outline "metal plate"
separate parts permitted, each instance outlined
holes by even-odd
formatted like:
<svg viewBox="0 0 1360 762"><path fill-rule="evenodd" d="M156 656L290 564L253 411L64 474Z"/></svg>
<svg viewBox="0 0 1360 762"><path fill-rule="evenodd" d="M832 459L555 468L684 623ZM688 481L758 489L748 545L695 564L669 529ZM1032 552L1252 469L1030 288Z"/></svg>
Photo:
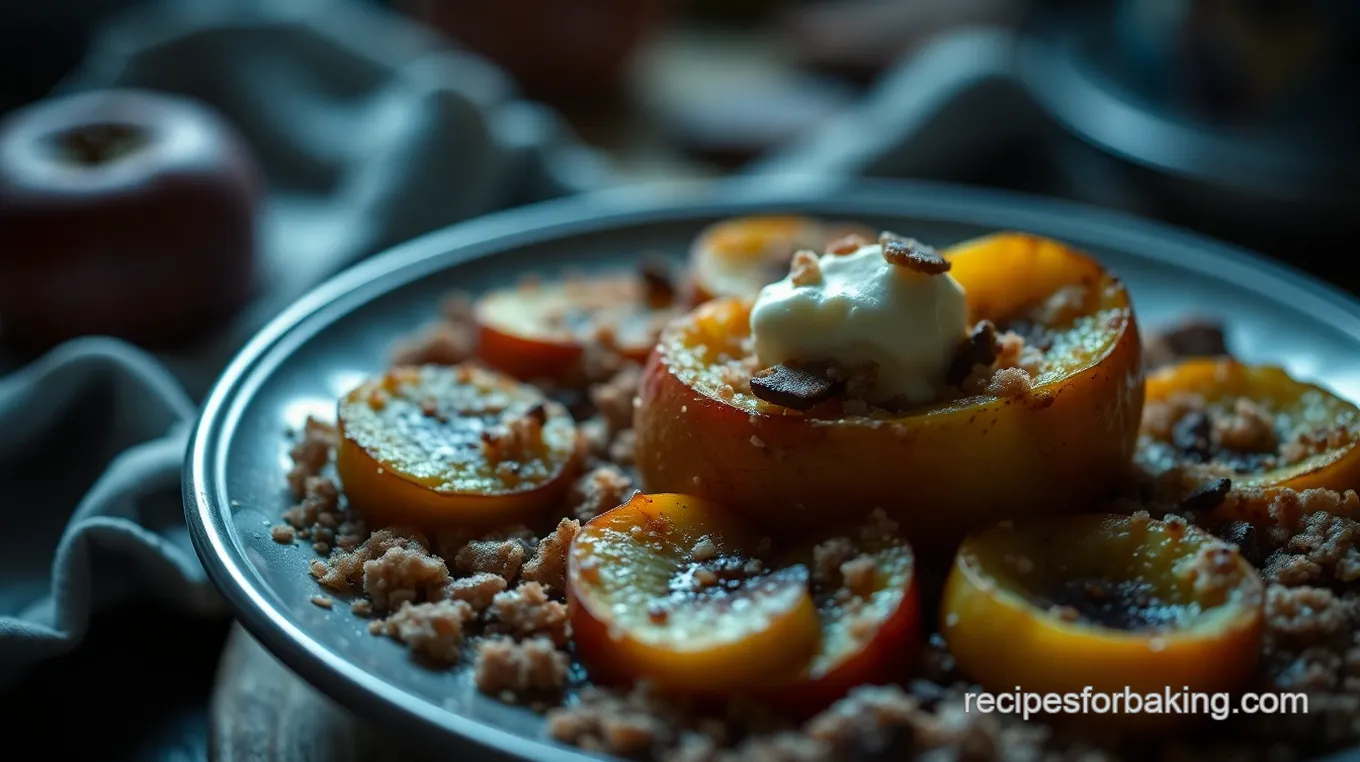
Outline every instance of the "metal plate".
<svg viewBox="0 0 1360 762"><path fill-rule="evenodd" d="M1197 236L1094 209L1021 196L941 185L856 182L833 186L766 177L615 191L513 210L430 234L363 263L314 290L271 323L232 362L207 400L186 465L183 496L195 545L212 578L250 631L293 670L358 713L396 726L423 746L436 742L455 759L461 751L485 758L567 762L592 758L544 741L539 716L476 694L466 670L433 672L414 665L401 645L367 634L365 623L340 606L329 612L308 602L319 590L307 572L311 549L276 545L267 532L289 502L282 484L288 460L284 426L298 426L313 412L332 420L336 397L384 366L392 341L434 316L439 295L451 288L475 290L512 281L523 272L624 265L640 254L661 252L680 257L699 228L723 217L756 212L785 211L855 219L943 245L1001 229L1021 229L1061 239L1095 255L1127 281L1143 326L1156 326L1189 312L1224 318L1235 350L1247 360L1277 362L1298 376L1323 383L1350 399L1360 399L1360 305L1339 291L1256 256Z"/></svg>

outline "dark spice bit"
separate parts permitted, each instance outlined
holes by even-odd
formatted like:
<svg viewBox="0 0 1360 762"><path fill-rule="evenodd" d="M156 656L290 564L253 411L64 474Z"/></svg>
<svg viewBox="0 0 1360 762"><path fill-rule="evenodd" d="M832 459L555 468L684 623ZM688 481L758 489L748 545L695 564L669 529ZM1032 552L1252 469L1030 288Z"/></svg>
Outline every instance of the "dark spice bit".
<svg viewBox="0 0 1360 762"><path fill-rule="evenodd" d="M824 364L780 364L756 372L752 377L750 384L754 396L764 401L797 410L805 410L831 397L839 384L831 378Z"/></svg>
<svg viewBox="0 0 1360 762"><path fill-rule="evenodd" d="M532 406L525 414L525 418L535 421L540 427L546 424L548 416L545 404L540 402Z"/></svg>
<svg viewBox="0 0 1360 762"><path fill-rule="evenodd" d="M898 236L889 232L885 232L880 235L880 241L885 259L891 264L929 275L937 275L950 271L951 263L946 260L934 249L914 239Z"/></svg>
<svg viewBox="0 0 1360 762"><path fill-rule="evenodd" d="M1244 521L1236 520L1224 525L1218 533L1220 538L1237 546L1242 557L1255 566L1260 566L1263 559L1257 531L1253 525Z"/></svg>
<svg viewBox="0 0 1360 762"><path fill-rule="evenodd" d="M1219 478L1201 485L1194 490L1181 501L1180 508L1189 511L1206 511L1214 509L1222 503L1230 491L1232 486L1230 478Z"/></svg>
<svg viewBox="0 0 1360 762"><path fill-rule="evenodd" d="M975 325L968 336L960 346L951 364L946 382L956 387L963 383L977 365L989 366L996 360L998 352L996 328L990 321L982 320Z"/></svg>
<svg viewBox="0 0 1360 762"><path fill-rule="evenodd" d="M1154 335L1155 339L1165 344L1166 348L1178 358L1229 355L1224 328L1220 323L1206 319L1191 319Z"/></svg>
<svg viewBox="0 0 1360 762"><path fill-rule="evenodd" d="M669 265L665 260L658 257L648 257L640 261L639 268L639 275L644 286L646 303L651 309L661 309L672 305L675 301L676 291L675 285L672 279Z"/></svg>
<svg viewBox="0 0 1360 762"><path fill-rule="evenodd" d="M1172 429L1172 443L1180 453L1195 462L1206 462L1213 456L1212 423L1208 415L1204 411L1192 410L1175 423Z"/></svg>

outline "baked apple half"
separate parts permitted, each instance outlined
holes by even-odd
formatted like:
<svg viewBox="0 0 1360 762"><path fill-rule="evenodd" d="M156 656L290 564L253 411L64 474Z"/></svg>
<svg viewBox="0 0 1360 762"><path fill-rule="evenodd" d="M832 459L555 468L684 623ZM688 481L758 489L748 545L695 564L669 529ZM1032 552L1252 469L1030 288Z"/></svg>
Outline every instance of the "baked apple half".
<svg viewBox="0 0 1360 762"><path fill-rule="evenodd" d="M754 297L762 287L783 277L787 273L794 253L799 250L821 251L834 246L842 239L860 238L865 241L873 240L877 233L865 227L848 223L836 223L795 215L766 215L735 218L716 223L701 231L692 244L689 256L691 300L697 303L718 297Z"/></svg>
<svg viewBox="0 0 1360 762"><path fill-rule="evenodd" d="M664 324L675 315L676 292L669 271L663 262L647 260L637 273L620 273L575 277L545 282L530 280L510 288L490 292L477 300L474 310L479 358L489 365L522 380L548 379L567 382L579 375L587 346L602 346L640 364L651 351Z"/></svg>
<svg viewBox="0 0 1360 762"><path fill-rule="evenodd" d="M1360 408L1325 389L1293 378L1280 367L1243 364L1228 358L1193 359L1158 370L1147 378L1145 407L1136 458L1142 471L1154 477L1170 499L1185 498L1213 481L1226 478L1237 487L1322 488L1339 491L1360 488Z"/></svg>
<svg viewBox="0 0 1360 762"><path fill-rule="evenodd" d="M635 419L637 468L645 490L682 490L729 505L772 532L802 532L881 507L898 523L920 555L948 554L967 531L1015 516L1075 512L1103 497L1126 471L1133 453L1143 399L1141 351L1133 310L1123 284L1094 260L1058 242L1010 232L968 242L912 265L937 271L948 270L964 291L970 333L962 329L949 376L932 403L905 406L868 404L857 394L857 371L813 364L762 369L752 350L751 299L713 299L668 325L645 369ZM887 325L886 331L912 330L911 326Z"/></svg>
<svg viewBox="0 0 1360 762"><path fill-rule="evenodd" d="M942 598L941 631L961 673L991 691L1045 693L1122 692L1127 688L1140 694L1187 690L1212 693L1239 689L1250 677L1257 662L1263 631L1264 585L1257 572L1234 547L1191 525L1150 520L1145 513L1132 516L1102 514L1038 519L1005 524L970 537L960 546Z"/></svg>
<svg viewBox="0 0 1360 762"><path fill-rule="evenodd" d="M339 401L336 467L349 503L375 526L391 525L492 527L527 521L537 516L561 495L578 469L582 450L573 420L562 404L548 400L537 388L475 365L397 367L353 390Z"/></svg>

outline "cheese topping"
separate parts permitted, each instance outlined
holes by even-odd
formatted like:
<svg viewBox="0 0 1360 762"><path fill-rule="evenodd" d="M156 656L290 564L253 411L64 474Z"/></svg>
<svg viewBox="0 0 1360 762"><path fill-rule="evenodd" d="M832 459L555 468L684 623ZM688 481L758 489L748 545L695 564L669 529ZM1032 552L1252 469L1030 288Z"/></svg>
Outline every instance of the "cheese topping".
<svg viewBox="0 0 1360 762"><path fill-rule="evenodd" d="M749 315L755 355L764 367L789 362L831 361L851 371L871 363L877 367L876 380L867 401L878 404L893 401L910 405L926 404L938 398L954 354L967 335L968 311L963 288L949 273L927 274L886 262L880 244L871 244L847 255L824 255L817 259L815 268L806 254L787 278L762 288Z"/></svg>

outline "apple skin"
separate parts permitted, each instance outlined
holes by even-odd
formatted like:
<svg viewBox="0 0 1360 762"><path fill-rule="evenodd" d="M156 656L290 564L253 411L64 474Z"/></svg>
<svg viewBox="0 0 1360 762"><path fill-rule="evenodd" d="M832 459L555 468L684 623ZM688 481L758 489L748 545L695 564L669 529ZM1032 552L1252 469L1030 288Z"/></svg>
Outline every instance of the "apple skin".
<svg viewBox="0 0 1360 762"><path fill-rule="evenodd" d="M253 295L256 255L256 210L261 188L260 174L243 141L221 117L202 104L181 97L142 91L108 89L42 101L9 114L0 124L0 336L10 343L38 350L77 336L96 334L118 337L153 348L178 347L231 315Z"/></svg>

